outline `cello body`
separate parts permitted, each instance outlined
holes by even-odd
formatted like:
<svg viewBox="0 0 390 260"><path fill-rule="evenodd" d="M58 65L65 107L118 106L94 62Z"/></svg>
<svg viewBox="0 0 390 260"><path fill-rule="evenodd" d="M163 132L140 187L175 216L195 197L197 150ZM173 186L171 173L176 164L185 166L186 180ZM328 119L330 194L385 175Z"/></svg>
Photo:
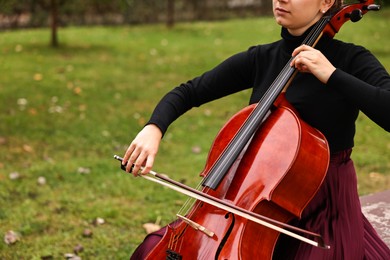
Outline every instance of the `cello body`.
<svg viewBox="0 0 390 260"><path fill-rule="evenodd" d="M329 160L329 151L326 139L321 133L304 122L300 119L282 95L280 95L272 112L256 132L250 142L241 153L221 182L215 190L205 187L203 191L212 196L228 201L237 206L279 221L285 223L300 217L303 210L316 193L325 176ZM268 228L198 200L186 217L213 232L211 237L182 221L177 221L168 226L166 233L160 242L149 254L147 259L181 259L173 257L169 258L170 253L179 255L184 259L271 259L280 233ZM250 114L254 108L253 104L241 110L230 119L220 131L214 141L209 153L206 165L201 175L206 177L213 164Z"/></svg>
<svg viewBox="0 0 390 260"><path fill-rule="evenodd" d="M281 224L287 223L300 218L304 209L316 194L324 179L328 168L330 154L326 138L318 131L300 119L296 112L284 97L283 91L288 87L296 72L290 65L292 57L269 88L258 104L246 107L233 116L220 131L212 144L205 167L201 174L204 178L202 192L243 209L277 221ZM168 226L162 239L148 255L148 259L272 259L280 232L204 202L198 200L186 215ZM369 10L379 10L380 6L374 4L374 0L359 0L359 3L344 6L336 13L322 18L312 30L302 44L314 46L323 34L333 37L344 23L349 20L356 22Z"/></svg>

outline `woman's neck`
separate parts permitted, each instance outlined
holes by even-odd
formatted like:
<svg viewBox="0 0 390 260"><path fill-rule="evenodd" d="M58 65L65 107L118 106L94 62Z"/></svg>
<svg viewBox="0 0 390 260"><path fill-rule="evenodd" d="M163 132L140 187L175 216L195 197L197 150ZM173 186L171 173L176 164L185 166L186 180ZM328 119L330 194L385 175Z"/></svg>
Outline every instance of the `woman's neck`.
<svg viewBox="0 0 390 260"><path fill-rule="evenodd" d="M317 16L315 16L313 20L309 23L307 25L296 28L287 28L289 33L294 36L299 36L303 35L306 31L316 23L322 18L322 14L319 13Z"/></svg>

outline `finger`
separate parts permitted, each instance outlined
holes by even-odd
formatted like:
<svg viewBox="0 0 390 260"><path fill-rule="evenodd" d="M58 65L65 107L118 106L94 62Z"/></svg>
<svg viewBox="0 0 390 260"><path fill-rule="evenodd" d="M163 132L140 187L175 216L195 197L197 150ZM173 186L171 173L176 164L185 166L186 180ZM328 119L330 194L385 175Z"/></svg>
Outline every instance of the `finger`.
<svg viewBox="0 0 390 260"><path fill-rule="evenodd" d="M317 50L312 47L307 45L302 45L298 47L293 51L292 56L295 57L293 56L298 56L299 54L308 53L312 51L316 51Z"/></svg>
<svg viewBox="0 0 390 260"><path fill-rule="evenodd" d="M135 161L133 165L132 172L134 176L138 176L139 172L140 172L141 168L145 163L146 159L146 157L145 153L141 153Z"/></svg>
<svg viewBox="0 0 390 260"><path fill-rule="evenodd" d="M291 67L293 67L297 68L301 65L299 64L302 64L304 58L304 54L303 52L299 52L293 59L290 64Z"/></svg>
<svg viewBox="0 0 390 260"><path fill-rule="evenodd" d="M307 50L308 45L307 47L307 45L302 45L298 47L293 51L292 56L296 56L303 51Z"/></svg>
<svg viewBox="0 0 390 260"><path fill-rule="evenodd" d="M294 60L293 65L296 69L301 70L299 69L303 66L301 65L304 65L304 58L300 56L297 56Z"/></svg>
<svg viewBox="0 0 390 260"><path fill-rule="evenodd" d="M302 64L299 70L300 72L305 73L309 73L310 72L307 66L303 64Z"/></svg>
<svg viewBox="0 0 390 260"><path fill-rule="evenodd" d="M127 160L126 171L129 173L133 173L134 171L134 164L135 162L138 158L138 153L134 151L129 158L128 162Z"/></svg>
<svg viewBox="0 0 390 260"><path fill-rule="evenodd" d="M297 58L296 59L294 65L296 69L300 72L310 72L310 70L307 64L310 62L309 60L304 57L299 57Z"/></svg>
<svg viewBox="0 0 390 260"><path fill-rule="evenodd" d="M142 169L142 174L146 174L150 172L152 168L154 163L154 158L156 158L152 155L149 155L147 159L143 170Z"/></svg>
<svg viewBox="0 0 390 260"><path fill-rule="evenodd" d="M297 58L295 58L291 61L290 66L290 67L297 68Z"/></svg>
<svg viewBox="0 0 390 260"><path fill-rule="evenodd" d="M297 48L293 51L292 56L293 57L297 56L302 50L302 47L299 47Z"/></svg>
<svg viewBox="0 0 390 260"><path fill-rule="evenodd" d="M126 167L126 171L130 173L134 172L134 164L137 159L138 161L138 158L140 154L141 153L139 149L135 148L131 149L130 148L131 153L129 153L129 155L128 159L126 163L127 163Z"/></svg>
<svg viewBox="0 0 390 260"><path fill-rule="evenodd" d="M129 158L133 152L135 148L136 147L132 144L130 144L123 157L122 164L123 165L127 164L126 163L129 159Z"/></svg>

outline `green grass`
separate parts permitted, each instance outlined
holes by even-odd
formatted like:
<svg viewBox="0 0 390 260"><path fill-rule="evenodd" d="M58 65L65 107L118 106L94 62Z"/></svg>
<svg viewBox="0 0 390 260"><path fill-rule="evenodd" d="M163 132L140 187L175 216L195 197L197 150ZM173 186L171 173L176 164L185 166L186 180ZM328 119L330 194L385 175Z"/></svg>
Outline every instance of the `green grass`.
<svg viewBox="0 0 390 260"><path fill-rule="evenodd" d="M145 235L142 224L161 218L161 225L171 221L185 197L141 179L124 175L119 169L119 163L112 159L113 154L122 155L128 144L147 120L154 106L164 93L178 84L211 68L227 57L252 45L279 39L279 28L270 17L209 23L205 22L179 24L171 31L162 25L127 27L106 27L62 28L59 32L61 47L56 50L48 47L49 31L43 29L0 32L0 233L1 239L8 230L19 232L20 240L11 246L0 241L0 259L39 259L43 256L51 256L55 259L63 259L65 253L71 253L78 243L85 248L79 255L85 259L126 259ZM203 168L210 145L218 130L231 115L247 104L249 92L244 92L193 110L173 124L163 140L155 166L156 171L163 172L192 186L199 182L198 174ZM360 182L359 190L362 195L390 188L390 164L388 158L390 147L390 135L360 115L354 155ZM390 38L390 11L384 11L367 15L361 23L344 25L337 38L362 44L371 50L390 71L390 48L387 43ZM92 238L85 238L82 234L87 227L93 231ZM102 225L93 225L95 218L103 218L106 222ZM37 178L46 177L47 185L37 185ZM21 177L15 180L8 178L12 172L18 172ZM193 153L192 147L201 147L201 153ZM91 170L86 174L80 173L80 167Z"/></svg>

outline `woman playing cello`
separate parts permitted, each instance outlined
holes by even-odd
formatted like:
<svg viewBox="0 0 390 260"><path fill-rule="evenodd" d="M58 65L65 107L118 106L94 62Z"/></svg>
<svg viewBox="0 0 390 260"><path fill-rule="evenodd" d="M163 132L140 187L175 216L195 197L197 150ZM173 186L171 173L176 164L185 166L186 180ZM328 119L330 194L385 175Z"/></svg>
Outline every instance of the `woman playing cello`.
<svg viewBox="0 0 390 260"><path fill-rule="evenodd" d="M283 237L275 251L274 258L289 259L390 259L390 250L380 238L362 213L357 190L357 179L353 163L350 157L354 145L355 123L360 110L384 129L390 132L390 77L387 71L373 55L365 48L323 36L319 41L315 49L306 45L300 45L308 32L324 15L340 7L343 0L273 0L273 11L276 21L281 27L281 39L273 43L255 46L232 56L211 70L175 88L163 97L155 109L148 123L130 144L123 158L123 164L127 164L126 171L132 171L134 175L142 169L143 174L148 173L152 168L160 142L169 125L176 119L191 108L245 89L253 88L249 103L257 103L290 58L294 57L291 63L299 72L285 93L286 98L298 112L303 120L323 133L328 141L331 155L329 167L325 179L318 192L303 212L302 217L294 225L301 228L322 234L331 249L325 250L294 240ZM133 254L132 259L143 259L158 242L164 233L164 228L147 236L144 241Z"/></svg>

